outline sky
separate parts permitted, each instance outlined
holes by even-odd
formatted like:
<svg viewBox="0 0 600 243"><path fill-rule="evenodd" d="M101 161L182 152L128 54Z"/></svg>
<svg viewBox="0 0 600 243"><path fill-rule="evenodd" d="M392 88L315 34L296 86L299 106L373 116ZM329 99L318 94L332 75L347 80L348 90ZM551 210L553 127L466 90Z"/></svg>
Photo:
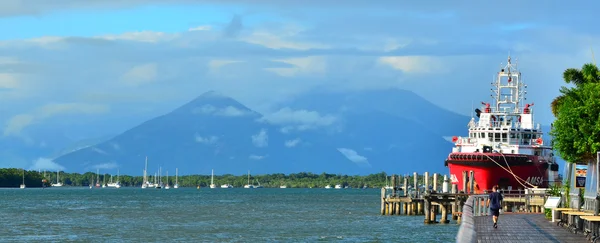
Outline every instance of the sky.
<svg viewBox="0 0 600 243"><path fill-rule="evenodd" d="M273 0L250 1L238 0L175 0L169 1L145 0L100 1L62 0L48 1L26 0L2 0L0 4L0 123L3 137L22 137L27 130L59 123L95 122L110 124L124 123L122 129L166 112L209 90L217 90L264 114L276 112L276 104L316 90L338 91L384 89L392 87L411 90L443 108L467 115L472 112L472 105L488 100L491 80L509 54L517 61L528 86L528 101L533 102L537 122L548 125L553 119L548 106L563 84L562 72L569 67L580 68L585 62L592 62L592 50L600 51L600 33L595 18L600 1L585 1L565 5L563 1L453 1L437 0L408 3L396 0L366 1L353 0L287 1Z"/></svg>

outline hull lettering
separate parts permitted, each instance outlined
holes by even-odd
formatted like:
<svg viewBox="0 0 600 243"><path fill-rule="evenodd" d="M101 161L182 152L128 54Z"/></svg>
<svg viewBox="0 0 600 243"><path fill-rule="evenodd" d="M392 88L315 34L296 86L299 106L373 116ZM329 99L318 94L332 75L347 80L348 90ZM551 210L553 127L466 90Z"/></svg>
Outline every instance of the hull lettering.
<svg viewBox="0 0 600 243"><path fill-rule="evenodd" d="M528 177L526 181L531 184L537 186L542 185L543 181L543 178L538 176L539 177Z"/></svg>

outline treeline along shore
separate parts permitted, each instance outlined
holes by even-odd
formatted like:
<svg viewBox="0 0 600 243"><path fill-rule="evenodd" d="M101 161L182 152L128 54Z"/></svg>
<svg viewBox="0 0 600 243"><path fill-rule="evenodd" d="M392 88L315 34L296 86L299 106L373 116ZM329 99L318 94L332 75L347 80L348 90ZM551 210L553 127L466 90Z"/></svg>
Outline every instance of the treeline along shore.
<svg viewBox="0 0 600 243"><path fill-rule="evenodd" d="M306 172L284 174L283 173L259 175L251 175L249 183L257 185L259 183L264 187L278 188L283 185L289 188L322 188L328 185L333 186L337 184L354 188L361 188L365 186L371 188L380 188L387 185L386 177L389 181L389 175L384 172L362 176L358 175L340 175L324 173L318 174ZM82 174L76 173L68 173L60 171L58 180L66 186L85 186L94 185L99 177L100 183L109 183L111 174L98 174L90 172ZM57 181L57 171L42 171L24 170L25 185L29 188L43 186L43 179L47 187ZM23 180L23 170L16 168L4 168L0 170L0 187L11 187L18 188ZM208 187L211 182L211 175L179 175L178 180L179 187ZM237 175L226 174L222 175L214 175L214 183L217 185L230 184L236 187L242 187L248 183L248 175ZM122 187L139 187L143 182L143 176L118 175L112 175L113 182L119 181ZM175 176L169 176L169 185L175 184ZM420 185L425 180L420 174L418 180ZM440 186L443 181L443 176L438 176ZM163 183L167 183L167 177L163 175L162 178ZM429 180L433 181L433 177L431 173ZM149 176L149 181L153 182L152 176ZM409 175L409 181L412 181L412 175Z"/></svg>

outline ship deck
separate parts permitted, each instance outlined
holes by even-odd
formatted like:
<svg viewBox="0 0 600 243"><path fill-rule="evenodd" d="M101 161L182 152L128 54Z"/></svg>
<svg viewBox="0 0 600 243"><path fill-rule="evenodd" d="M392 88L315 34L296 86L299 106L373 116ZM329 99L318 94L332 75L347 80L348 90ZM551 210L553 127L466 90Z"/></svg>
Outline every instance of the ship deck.
<svg viewBox="0 0 600 243"><path fill-rule="evenodd" d="M483 243L492 242L517 242L521 243L530 242L562 242L577 243L590 242L581 234L575 234L564 228L550 222L545 218L543 214L536 214L507 213L500 215L497 228L493 228L493 224L491 216L479 216L475 217L475 229L477 238L477 242Z"/></svg>

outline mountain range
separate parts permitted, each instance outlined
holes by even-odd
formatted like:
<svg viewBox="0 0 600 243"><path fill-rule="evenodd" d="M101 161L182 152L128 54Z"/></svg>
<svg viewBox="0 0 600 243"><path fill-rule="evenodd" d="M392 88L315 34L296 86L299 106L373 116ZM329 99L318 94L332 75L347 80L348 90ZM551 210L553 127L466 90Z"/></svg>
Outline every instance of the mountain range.
<svg viewBox="0 0 600 243"><path fill-rule="evenodd" d="M179 169L180 173L209 173L212 168L217 173L243 174L249 170L253 173L286 173L303 171L318 173L365 174L386 171L397 173L410 173L414 171L446 172L443 162L453 145L443 137L465 133L468 117L445 110L406 90L390 89L392 90L336 93L312 93L281 104L274 113L262 114L251 109L232 98L214 91L207 92L175 110L142 123L108 140L58 156L54 161L71 171L85 172L100 168L111 170L119 169L123 174L141 174L147 156L150 174L162 167L162 171Z"/></svg>
<svg viewBox="0 0 600 243"><path fill-rule="evenodd" d="M366 174L383 172L402 174L429 172L448 173L443 162L453 146L449 138L454 135L463 136L467 133L467 124L470 118L438 107L412 92L398 89L346 92L314 92L293 98L274 107L275 112L263 114L253 110L234 99L218 92L210 91L167 113L136 125L118 135L73 141L48 132L55 140L36 153L52 157L54 162L71 172L85 172L100 169L102 173L116 173L117 169L123 174L140 175L144 167L144 160L148 159L149 173L153 175L161 166L163 174L169 170L171 176L177 167L181 174L209 174L213 168L216 174L245 174L248 170L254 174L303 172L349 174ZM12 150L4 150L4 158L18 158L9 152L23 153L29 151L26 146L17 146L12 142Z"/></svg>

